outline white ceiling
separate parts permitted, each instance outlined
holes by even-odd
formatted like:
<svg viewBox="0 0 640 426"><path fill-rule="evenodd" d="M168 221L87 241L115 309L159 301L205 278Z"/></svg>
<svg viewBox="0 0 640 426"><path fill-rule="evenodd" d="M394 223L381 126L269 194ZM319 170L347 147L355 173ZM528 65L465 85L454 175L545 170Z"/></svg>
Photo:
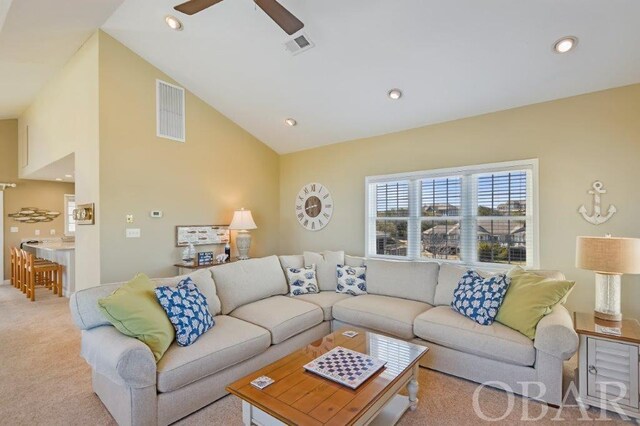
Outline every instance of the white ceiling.
<svg viewBox="0 0 640 426"><path fill-rule="evenodd" d="M0 35L0 117L18 114L33 98L35 93L101 23L103 29L280 153L374 135L640 82L640 3L636 0L347 0L280 0L306 24L303 30L317 47L293 57L282 46L290 38L249 0L227 0L189 18L171 9L179 0L14 0ZM579 37L578 47L566 56L552 53L552 43L566 34ZM175 32L164 25L164 16L172 12L184 22L185 31ZM397 86L405 92L401 101L389 101L385 92ZM299 124L291 129L282 123L286 117L294 117ZM0 0L0 24L4 1Z"/></svg>
<svg viewBox="0 0 640 426"><path fill-rule="evenodd" d="M17 117L33 100L38 92L50 78L54 76L87 39L113 12L124 0L0 0L0 119Z"/></svg>
<svg viewBox="0 0 640 426"><path fill-rule="evenodd" d="M317 46L297 56L291 56L282 45L289 37L249 0L227 0L191 17L176 12L186 27L181 33L166 28L163 18L179 0L126 0L102 28L277 151L285 153L316 146L395 131L640 82L640 2L636 0L348 0L280 0L306 25L303 30ZM566 56L552 53L552 44L565 34L579 37L578 47ZM405 96L395 103L385 96L392 87L402 88ZM293 128L284 127L283 120L293 116L300 124Z"/></svg>

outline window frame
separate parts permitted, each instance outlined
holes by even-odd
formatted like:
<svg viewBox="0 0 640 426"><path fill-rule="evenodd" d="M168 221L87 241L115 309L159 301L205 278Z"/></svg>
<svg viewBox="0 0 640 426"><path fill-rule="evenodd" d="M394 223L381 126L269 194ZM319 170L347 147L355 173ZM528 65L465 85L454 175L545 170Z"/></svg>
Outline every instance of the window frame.
<svg viewBox="0 0 640 426"><path fill-rule="evenodd" d="M69 200L72 199L75 204L75 194L64 194L64 226L63 235L67 237L75 236L75 231L71 232L69 230L70 221L69 220L70 216L72 216L73 212L68 210ZM74 223L76 226L78 225Z"/></svg>
<svg viewBox="0 0 640 426"><path fill-rule="evenodd" d="M526 196L531 200L531 206L527 206L527 215L518 217L510 216L496 216L496 220L524 220L527 225L527 253L526 268L539 268L540 261L539 244L539 163L537 158L529 159L490 163L384 175L369 176L365 177L365 256L370 258L449 263L488 270L503 270L513 265L508 263L498 263L480 262L472 251L462 253L464 247L474 247L477 252L477 232L473 231L474 238L471 245L464 245L462 241L469 238L469 234L462 232L460 238L461 260L427 258L421 256L421 228L423 220L431 220L435 217L421 216L421 180L428 179L462 176L460 216L435 216L436 221L458 221L461 227L469 226L473 229L478 220L492 220L493 216L479 216L477 210L477 189L473 175L497 173L526 170L531 178L527 189L532 192ZM376 254L376 220L389 219L384 217L377 218L375 206L375 184L409 181L409 215L407 229L407 256L401 256Z"/></svg>

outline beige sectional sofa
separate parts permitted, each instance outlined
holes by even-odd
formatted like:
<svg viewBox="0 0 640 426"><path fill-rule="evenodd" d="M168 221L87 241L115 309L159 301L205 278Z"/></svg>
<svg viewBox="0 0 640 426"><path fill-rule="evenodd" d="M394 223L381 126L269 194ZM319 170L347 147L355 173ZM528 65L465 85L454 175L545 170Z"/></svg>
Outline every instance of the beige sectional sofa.
<svg viewBox="0 0 640 426"><path fill-rule="evenodd" d="M568 312L561 304L539 322L534 341L499 323L484 327L454 312L449 307L457 281L465 270L460 267L432 262L402 262L372 259L366 261L368 294L354 297L335 292L335 264L338 259L351 266L362 265L366 260L332 252L318 258L316 254L259 258L218 266L192 274L197 285L211 286L207 297L216 325L192 345L181 348L174 342L157 365L149 348L141 342L120 333L108 323L97 308L97 300L109 294L122 283L104 285L77 292L71 297L70 306L75 323L82 331L81 354L92 367L93 388L118 423L141 425L169 424L226 395L225 385L314 341L343 325L372 330L428 346L430 350L424 361L424 366L478 382L502 381L518 393L556 405L562 404L562 363L576 352L578 341ZM320 293L290 297L283 267L302 267L306 261L317 263ZM179 277L155 280L160 285L178 281ZM542 395L538 388L522 382L539 382L546 389ZM559 272L537 271L542 274L562 277Z"/></svg>

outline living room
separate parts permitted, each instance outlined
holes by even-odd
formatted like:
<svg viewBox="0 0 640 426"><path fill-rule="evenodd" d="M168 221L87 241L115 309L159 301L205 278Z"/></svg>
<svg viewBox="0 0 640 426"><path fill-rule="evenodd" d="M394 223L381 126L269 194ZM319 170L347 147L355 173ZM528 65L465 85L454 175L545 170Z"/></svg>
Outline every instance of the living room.
<svg viewBox="0 0 640 426"><path fill-rule="evenodd" d="M230 1L107 0L102 2L25 0L0 0L0 81L4 81L0 103L0 177L5 283L0 286L0 418L9 423L192 424L369 423L428 424L606 419L621 423L639 417L638 372L640 269L637 217L640 146L640 32L634 22L640 7L632 1L542 4L492 2L398 2ZM208 302L213 326L189 346L173 340L163 354L119 329L99 307L102 299L116 303L121 282L135 285L141 273L155 286L174 288L189 274ZM34 273L33 303L14 284L12 249L50 232L41 226L16 222L15 211L41 201L49 211L64 211L63 195L71 193L92 219L75 226L73 285L59 297ZM295 368L304 390L277 378L260 393L283 392L270 405L246 390L255 374L311 345L307 362L326 351L320 342L335 342L361 352L375 345L356 342L365 341L410 348L417 358L396 370L392 361L355 391ZM455 308L470 270L484 286L504 276L503 304L487 325ZM514 311L533 312L526 303L513 302L521 275L537 282L538 313L526 330L503 317ZM308 408L303 417L291 417L295 402L312 401L322 389L327 401L345 400L336 413L365 398L350 417L328 417ZM207 351L225 339L218 332L259 340L232 364ZM169 377L194 353L208 356L199 376ZM589 357L599 351L618 354L631 350L610 374ZM315 281L297 296L291 273L311 267ZM340 268L364 276L363 289L341 290ZM180 232L201 233L217 231L216 242L180 241ZM393 421L381 415L395 406L398 385L407 405ZM292 332L290 318L275 318L295 313L309 323ZM621 395L590 389L613 379ZM449 327L467 327L471 334L457 340ZM375 393L388 373L397 376ZM291 408L273 407L290 397ZM199 269L199 256L214 263ZM227 266L216 264L228 252ZM25 198L29 186L41 188Z"/></svg>

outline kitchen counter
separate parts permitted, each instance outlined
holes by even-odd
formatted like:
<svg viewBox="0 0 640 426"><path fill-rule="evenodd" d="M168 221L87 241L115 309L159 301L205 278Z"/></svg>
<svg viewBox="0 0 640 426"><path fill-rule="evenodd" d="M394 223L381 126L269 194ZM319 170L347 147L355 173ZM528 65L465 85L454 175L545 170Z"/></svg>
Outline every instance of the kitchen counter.
<svg viewBox="0 0 640 426"><path fill-rule="evenodd" d="M23 247L30 247L36 249L46 250L50 251L63 250L75 250L75 242L41 242L43 243L26 244L28 243L23 244Z"/></svg>
<svg viewBox="0 0 640 426"><path fill-rule="evenodd" d="M39 258L46 259L63 265L63 295L69 297L75 290L75 242L65 242L58 240L56 241L44 241L40 243L23 244L23 249L32 253Z"/></svg>

